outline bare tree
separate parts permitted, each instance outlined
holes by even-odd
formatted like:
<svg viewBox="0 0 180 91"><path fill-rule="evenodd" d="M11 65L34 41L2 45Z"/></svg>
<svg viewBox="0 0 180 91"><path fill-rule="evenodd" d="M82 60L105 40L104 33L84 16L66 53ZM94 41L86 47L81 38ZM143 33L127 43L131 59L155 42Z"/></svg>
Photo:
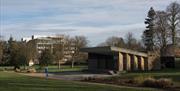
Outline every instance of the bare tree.
<svg viewBox="0 0 180 91"><path fill-rule="evenodd" d="M87 58L86 54L81 52L80 51L81 48L86 47L87 47L88 42L86 37L84 36L75 36L75 37L71 39L72 45L74 48L75 49L71 52L73 52L72 55L72 69L74 66L75 59L76 61L79 60L86 60L83 58Z"/></svg>
<svg viewBox="0 0 180 91"><path fill-rule="evenodd" d="M120 37L112 36L113 37L106 38L108 39L104 42L98 45L99 46L112 46L124 48L125 46L124 39Z"/></svg>
<svg viewBox="0 0 180 91"><path fill-rule="evenodd" d="M170 37L170 33L168 29L169 28L167 20L168 19L167 15L168 16L166 12L164 11L157 11L156 16L156 20L155 35L155 39L154 40L157 46L161 49L161 54L163 51L169 43Z"/></svg>
<svg viewBox="0 0 180 91"><path fill-rule="evenodd" d="M0 65L2 63L3 55L3 48L4 50L3 46L3 42L1 38L1 35L0 37Z"/></svg>
<svg viewBox="0 0 180 91"><path fill-rule="evenodd" d="M55 43L53 45L53 54L55 63L59 64L58 65L58 69L62 68L61 67L62 62L63 63L65 59L64 58L64 50L65 42L65 38L68 38L66 36L58 34L57 33L55 38L53 38L53 39Z"/></svg>
<svg viewBox="0 0 180 91"><path fill-rule="evenodd" d="M171 32L171 34L172 44L175 45L177 43L176 38L177 34L176 36L177 32L177 26L179 22L180 24L180 18L179 20L180 16L180 4L176 2L171 3L169 6L168 5L166 12L167 10L168 16L168 20Z"/></svg>
<svg viewBox="0 0 180 91"><path fill-rule="evenodd" d="M143 45L142 47L141 42L136 39L130 31L129 33L127 33L125 37L126 43L126 48L134 50L139 50L143 49Z"/></svg>
<svg viewBox="0 0 180 91"><path fill-rule="evenodd" d="M57 44L59 45L54 45L54 51L53 49L54 54L53 52L55 59L56 63L58 63L58 69L62 68L61 67L61 64L64 57L64 44L61 45Z"/></svg>
<svg viewBox="0 0 180 91"><path fill-rule="evenodd" d="M177 45L179 45L180 47L180 30L178 30L177 33L177 39L176 42L177 40Z"/></svg>

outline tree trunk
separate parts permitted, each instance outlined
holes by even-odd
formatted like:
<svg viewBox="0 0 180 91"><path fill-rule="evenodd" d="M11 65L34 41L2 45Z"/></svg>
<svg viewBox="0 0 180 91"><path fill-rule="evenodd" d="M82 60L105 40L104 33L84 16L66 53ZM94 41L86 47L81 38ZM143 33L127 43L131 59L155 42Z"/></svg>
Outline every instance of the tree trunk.
<svg viewBox="0 0 180 91"><path fill-rule="evenodd" d="M72 62L71 68L75 67L74 66L74 59L73 57Z"/></svg>
<svg viewBox="0 0 180 91"><path fill-rule="evenodd" d="M24 65L24 71L26 69L26 65Z"/></svg>
<svg viewBox="0 0 180 91"><path fill-rule="evenodd" d="M59 59L58 68L59 69L61 69L61 64Z"/></svg>

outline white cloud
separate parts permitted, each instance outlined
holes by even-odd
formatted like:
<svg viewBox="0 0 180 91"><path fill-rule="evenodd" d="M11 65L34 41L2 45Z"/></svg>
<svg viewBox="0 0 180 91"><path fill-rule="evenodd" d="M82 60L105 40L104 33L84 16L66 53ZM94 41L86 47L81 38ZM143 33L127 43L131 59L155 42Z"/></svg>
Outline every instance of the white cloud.
<svg viewBox="0 0 180 91"><path fill-rule="evenodd" d="M180 1L178 0L165 0L167 1L161 0L0 0L1 11L0 16L1 14L1 35L9 37L10 34L14 35L17 39L25 36L30 36L33 34L53 34L57 33L75 35L84 35L88 37L92 45L100 43L104 40L109 36L124 36L128 32L133 32L139 39L141 33L144 29L145 25L143 23L147 12L152 5L156 10L163 9L172 1Z"/></svg>
<svg viewBox="0 0 180 91"><path fill-rule="evenodd" d="M113 26L99 27L82 27L74 26L72 27L66 26L59 24L53 24L49 23L51 24L43 24L27 26L26 24L12 25L4 26L5 28L3 29L9 32L4 32L2 33L9 34L8 37L12 34L14 38L15 37L19 37L20 35L20 38L24 36L21 35L27 36L39 34L42 35L48 34L47 35L56 34L60 34L73 35L71 36L78 35L82 35L87 36L91 43L89 44L91 45L95 45L105 40L107 37L114 36L124 37L126 33L131 32L135 34L136 38L139 38L139 36L144 28L144 24L142 23L126 25L117 25ZM16 31L13 30L16 29ZM25 31L27 32L24 32Z"/></svg>

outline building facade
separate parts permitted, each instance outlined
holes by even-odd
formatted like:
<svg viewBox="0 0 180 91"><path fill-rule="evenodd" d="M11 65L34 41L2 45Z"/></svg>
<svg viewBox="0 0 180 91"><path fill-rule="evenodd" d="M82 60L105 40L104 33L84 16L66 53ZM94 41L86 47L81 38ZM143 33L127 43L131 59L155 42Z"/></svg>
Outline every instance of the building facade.
<svg viewBox="0 0 180 91"><path fill-rule="evenodd" d="M162 55L161 56L161 60L162 68L174 68L180 65L180 46L178 45L167 45L167 46L163 51Z"/></svg>
<svg viewBox="0 0 180 91"><path fill-rule="evenodd" d="M140 71L149 70L158 69L160 68L160 65L158 65L159 67L154 67L153 62L154 64L155 55L151 54L153 53L148 53L140 52L132 50L121 48L116 47L112 47L108 46L109 47L99 47L85 48L81 49L81 51L86 52L88 52L88 69L92 71L106 71L110 70L117 71L135 71L142 70Z"/></svg>
<svg viewBox="0 0 180 91"><path fill-rule="evenodd" d="M75 52L75 47L72 42L70 44L69 40L65 39L65 36L64 35L48 36L40 36L34 35L30 38L23 38L22 41L24 41L34 46L33 48L35 48L38 55L39 53L39 56L42 52L43 51L46 49L50 50L53 53L56 49L57 47L61 47L63 51L62 54L63 52L63 58L61 62L62 63L66 63L64 62L71 60L72 58L72 54L74 50ZM38 58L34 59L34 62L37 63L38 63L38 59L37 61ZM31 62L32 64L32 61Z"/></svg>

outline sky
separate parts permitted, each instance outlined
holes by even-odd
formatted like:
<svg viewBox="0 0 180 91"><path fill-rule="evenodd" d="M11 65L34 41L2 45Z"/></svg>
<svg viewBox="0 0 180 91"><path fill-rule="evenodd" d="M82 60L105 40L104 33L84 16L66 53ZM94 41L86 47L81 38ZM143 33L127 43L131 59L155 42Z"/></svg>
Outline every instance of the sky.
<svg viewBox="0 0 180 91"><path fill-rule="evenodd" d="M94 46L104 41L111 36L124 37L128 32L132 32L137 39L141 38L142 31L144 31L145 27L144 21L147 16L148 10L152 7L156 10L165 10L170 3L174 1L180 2L180 0L0 0L0 34L6 40L11 36L18 40L19 40L23 37L29 37L32 35L48 35L63 34L73 36L82 36L80 35L86 36L89 41L89 46Z"/></svg>

